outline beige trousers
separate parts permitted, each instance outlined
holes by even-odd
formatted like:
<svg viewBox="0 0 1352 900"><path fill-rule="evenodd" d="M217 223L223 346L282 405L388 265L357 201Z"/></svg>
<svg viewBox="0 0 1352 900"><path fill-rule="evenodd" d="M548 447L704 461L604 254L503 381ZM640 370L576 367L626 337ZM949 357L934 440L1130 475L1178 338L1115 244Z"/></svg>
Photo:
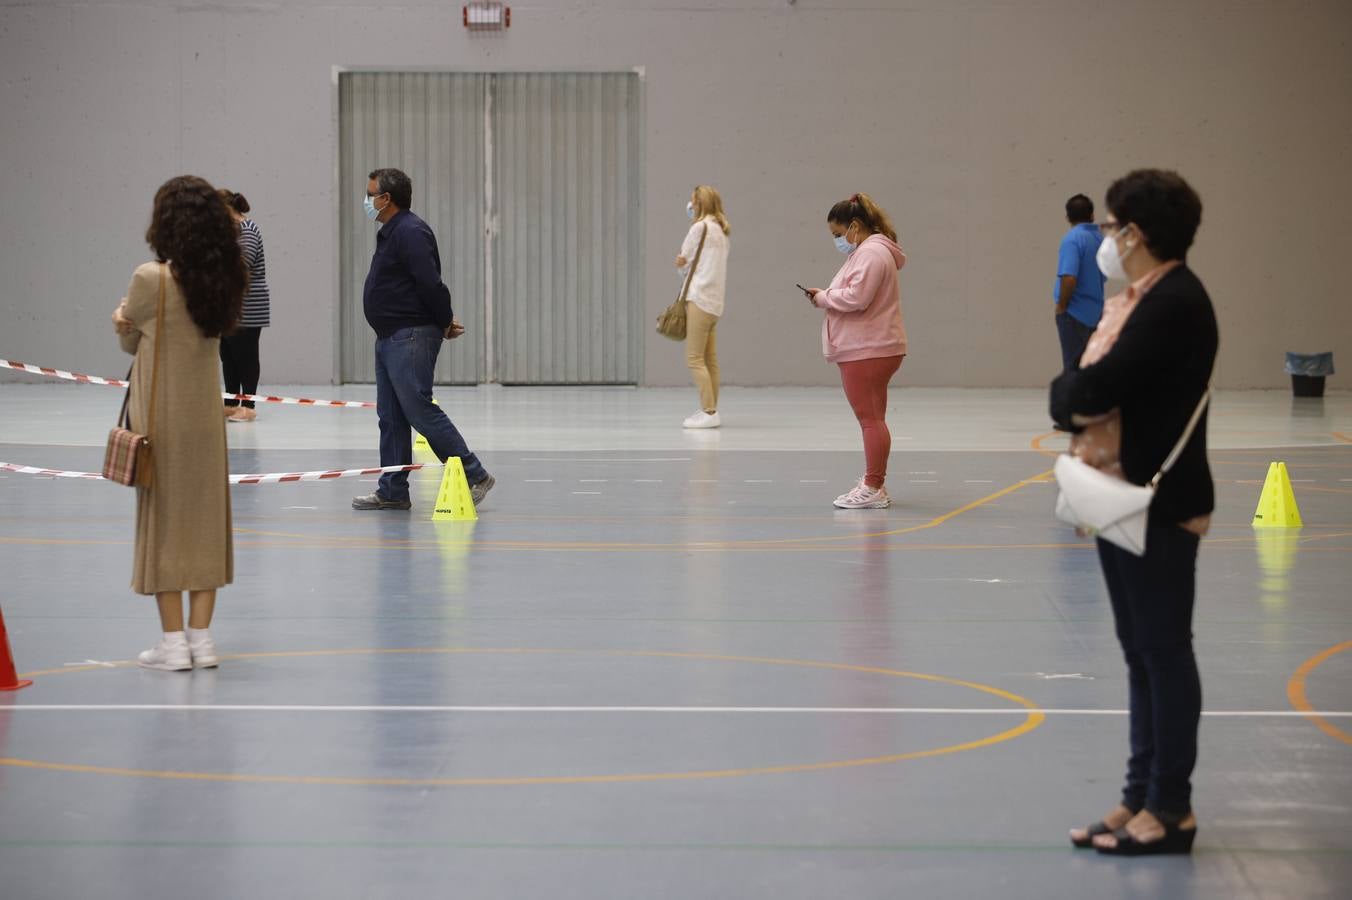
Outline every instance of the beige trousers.
<svg viewBox="0 0 1352 900"><path fill-rule="evenodd" d="M706 412L713 412L717 410L719 386L719 370L716 351L716 328L720 318L704 311L692 303L687 303L687 333L685 344L687 365L695 385L699 392L702 409Z"/></svg>

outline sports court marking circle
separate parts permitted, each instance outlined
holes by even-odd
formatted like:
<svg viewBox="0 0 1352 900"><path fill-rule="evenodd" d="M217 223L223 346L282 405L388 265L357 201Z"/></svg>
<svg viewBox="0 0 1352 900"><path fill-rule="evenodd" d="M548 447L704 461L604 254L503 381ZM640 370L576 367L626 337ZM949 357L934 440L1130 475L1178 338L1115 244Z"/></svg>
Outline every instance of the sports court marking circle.
<svg viewBox="0 0 1352 900"><path fill-rule="evenodd" d="M1308 714L1308 718L1323 732L1346 744L1352 744L1352 735L1317 714L1306 696L1305 686L1307 678L1319 666L1335 655L1352 649L1352 641L1346 641L1340 644L1328 648L1305 661L1293 674L1288 682L1288 699L1295 709Z"/></svg>
<svg viewBox="0 0 1352 900"><path fill-rule="evenodd" d="M305 651L260 652L222 656L223 660L391 654L485 654L596 655L762 664L875 674L968 688L1008 701L1029 710L1021 724L987 737L942 747L881 756L775 766L652 773L464 778L379 778L271 775L133 769L0 757L0 765L41 770L178 780L246 783L434 787L617 783L691 780L821 771L877 765L949 754L990 746L1025 735L1045 721L1045 715L1028 699L989 685L936 675L857 665L790 659L656 651L598 651L524 648L367 648ZM123 661L113 665L92 665L24 673L26 678L133 667L133 662ZM165 677L187 677L176 672Z"/></svg>

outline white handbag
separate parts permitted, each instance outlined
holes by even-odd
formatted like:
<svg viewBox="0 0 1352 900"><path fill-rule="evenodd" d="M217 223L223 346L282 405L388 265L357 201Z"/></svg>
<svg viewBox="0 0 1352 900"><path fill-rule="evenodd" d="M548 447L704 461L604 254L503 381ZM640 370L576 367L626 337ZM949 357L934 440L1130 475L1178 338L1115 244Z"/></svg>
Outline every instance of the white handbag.
<svg viewBox="0 0 1352 900"><path fill-rule="evenodd" d="M1060 489L1055 509L1057 519L1080 528L1138 556L1145 555L1148 512L1159 482L1175 463L1192 435L1209 400L1211 392L1208 386L1182 436L1160 468L1146 486L1139 486L1101 471L1068 454L1063 454L1056 459L1054 474Z"/></svg>

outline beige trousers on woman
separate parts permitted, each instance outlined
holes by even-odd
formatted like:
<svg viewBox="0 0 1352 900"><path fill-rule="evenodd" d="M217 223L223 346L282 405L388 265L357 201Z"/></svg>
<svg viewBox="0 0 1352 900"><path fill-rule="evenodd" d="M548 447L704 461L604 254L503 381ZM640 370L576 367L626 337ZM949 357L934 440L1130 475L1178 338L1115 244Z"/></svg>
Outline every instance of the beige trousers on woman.
<svg viewBox="0 0 1352 900"><path fill-rule="evenodd" d="M687 334L685 344L687 365L700 395L703 411L711 413L717 410L719 386L719 371L716 352L716 328L720 317L709 314L692 303L687 303Z"/></svg>

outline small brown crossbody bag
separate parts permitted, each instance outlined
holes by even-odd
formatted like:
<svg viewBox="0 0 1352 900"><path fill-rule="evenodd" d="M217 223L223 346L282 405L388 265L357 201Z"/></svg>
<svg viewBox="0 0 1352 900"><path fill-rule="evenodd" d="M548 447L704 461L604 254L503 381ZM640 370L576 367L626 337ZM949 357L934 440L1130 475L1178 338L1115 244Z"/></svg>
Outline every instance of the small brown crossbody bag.
<svg viewBox="0 0 1352 900"><path fill-rule="evenodd" d="M154 343L152 376L147 433L141 434L130 430L129 409L130 384L116 426L109 432L102 474L104 478L122 485L149 488L153 482L154 470L152 447L157 401L158 371L163 333L167 272L166 264L161 269ZM128 374L129 383L136 364L135 359Z"/></svg>
<svg viewBox="0 0 1352 900"><path fill-rule="evenodd" d="M664 336L677 341L684 341L687 334L687 297L693 277L697 268L708 231L707 222L702 232L696 255L685 280L680 294L676 300L660 314L657 320L657 331Z"/></svg>

